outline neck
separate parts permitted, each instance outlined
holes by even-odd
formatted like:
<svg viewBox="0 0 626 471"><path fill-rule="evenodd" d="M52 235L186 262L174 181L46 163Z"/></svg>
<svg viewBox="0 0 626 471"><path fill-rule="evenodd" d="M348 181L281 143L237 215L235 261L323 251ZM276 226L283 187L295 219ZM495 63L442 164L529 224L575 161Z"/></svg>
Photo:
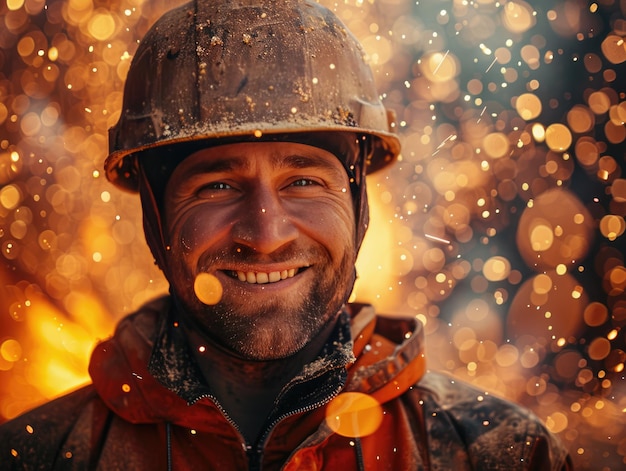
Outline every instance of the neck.
<svg viewBox="0 0 626 471"><path fill-rule="evenodd" d="M277 397L288 382L301 372L304 366L316 358L335 327L338 317L331 321L304 348L287 358L271 360L257 360L241 358L234 353L218 345L213 341L203 336L195 329L185 329L196 359L205 378L217 400L235 422L248 443L254 443L261 432L265 421L274 407Z"/></svg>

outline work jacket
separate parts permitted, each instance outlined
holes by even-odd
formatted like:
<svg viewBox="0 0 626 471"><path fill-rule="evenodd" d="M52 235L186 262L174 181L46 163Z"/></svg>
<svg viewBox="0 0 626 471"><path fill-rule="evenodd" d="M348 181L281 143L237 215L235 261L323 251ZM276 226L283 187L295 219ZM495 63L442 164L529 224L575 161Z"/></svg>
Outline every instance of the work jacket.
<svg viewBox="0 0 626 471"><path fill-rule="evenodd" d="M122 320L112 338L97 345L90 362L92 384L55 400L0 426L0 469L49 470L325 470L553 470L570 469L566 451L537 418L525 409L440 374L426 373L422 327L414 318L404 319L376 316L370 306L348 305L322 353L282 390L256 444L246 442L236 425L213 396L198 368L169 298L161 298ZM328 403L344 392L361 392L376 400L383 412L379 427L364 436L345 436L334 431L326 417Z"/></svg>

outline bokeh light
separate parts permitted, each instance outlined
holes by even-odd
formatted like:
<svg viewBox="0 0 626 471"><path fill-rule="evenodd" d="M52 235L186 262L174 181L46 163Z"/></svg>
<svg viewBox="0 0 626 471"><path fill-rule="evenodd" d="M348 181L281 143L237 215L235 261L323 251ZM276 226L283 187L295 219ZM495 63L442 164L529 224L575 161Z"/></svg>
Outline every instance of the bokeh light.
<svg viewBox="0 0 626 471"><path fill-rule="evenodd" d="M380 312L419 318L425 325L428 368L443 370L482 389L515 400L532 409L566 443L579 469L617 470L626 467L626 372L626 274L625 259L626 178L623 174L626 133L626 12L623 1L609 0L598 2L452 1L379 0L334 2L323 0L362 41L385 105L395 111L404 153L394 169L372 176L368 181L372 220L358 263L359 278L352 299L374 303ZM120 317L168 289L145 244L138 197L118 191L105 181L102 170L107 151L107 131L119 118L124 80L138 41L162 12L184 1L112 0L105 4L86 0L5 0L0 8L0 421L87 382L87 362L94 343L110 334ZM197 297L213 303L219 290L211 279L200 277Z"/></svg>
<svg viewBox="0 0 626 471"><path fill-rule="evenodd" d="M340 435L347 437L363 437L374 433L383 421L383 410L379 403L371 396L367 394L356 392L346 392L340 394L329 403L326 408L326 422L331 430Z"/></svg>
<svg viewBox="0 0 626 471"><path fill-rule="evenodd" d="M196 296L203 304L210 305L215 305L221 300L223 292L223 287L219 280L215 275L208 273L201 273L196 276L194 283L194 292Z"/></svg>

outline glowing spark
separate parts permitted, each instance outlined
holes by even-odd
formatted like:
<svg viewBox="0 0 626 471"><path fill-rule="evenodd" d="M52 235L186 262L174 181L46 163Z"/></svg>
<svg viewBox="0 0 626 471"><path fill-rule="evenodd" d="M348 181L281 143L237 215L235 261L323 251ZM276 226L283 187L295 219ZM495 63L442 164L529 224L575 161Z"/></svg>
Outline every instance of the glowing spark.
<svg viewBox="0 0 626 471"><path fill-rule="evenodd" d="M436 75L439 69L445 60L448 55L449 51L448 49L437 66L433 72L434 75Z"/></svg>
<svg viewBox="0 0 626 471"><path fill-rule="evenodd" d="M477 124L480 123L481 120L483 116L486 111L487 107L485 106L484 106L481 112L477 121Z"/></svg>
<svg viewBox="0 0 626 471"><path fill-rule="evenodd" d="M433 153L433 156L437 154L441 148L443 148L447 142L456 140L458 135L452 134L448 136L441 142Z"/></svg>
<svg viewBox="0 0 626 471"><path fill-rule="evenodd" d="M442 243L446 244L450 244L451 243L450 241L433 235L425 233L425 237L431 240Z"/></svg>
<svg viewBox="0 0 626 471"><path fill-rule="evenodd" d="M497 57L494 57L493 61L491 63L488 67L485 72L487 73L493 66L497 60Z"/></svg>

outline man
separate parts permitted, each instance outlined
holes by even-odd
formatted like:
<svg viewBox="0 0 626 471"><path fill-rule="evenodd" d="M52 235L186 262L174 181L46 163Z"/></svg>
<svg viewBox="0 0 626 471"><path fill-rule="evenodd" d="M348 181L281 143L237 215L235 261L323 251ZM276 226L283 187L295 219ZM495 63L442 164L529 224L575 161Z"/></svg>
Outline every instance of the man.
<svg viewBox="0 0 626 471"><path fill-rule="evenodd" d="M377 317L370 306L346 304L355 279L354 263L368 223L365 175L392 163L400 149L357 42L333 14L316 3L296 0L235 2L199 0L165 14L141 42L128 75L121 118L110 134L111 153L105 164L108 178L117 186L140 192L147 242L171 286L171 295L145 306L121 322L112 338L95 348L89 369L94 383L3 425L0 434L0 469L246 469L259 470L568 469L567 452L534 416L521 408L425 370L422 331L416 320Z"/></svg>

